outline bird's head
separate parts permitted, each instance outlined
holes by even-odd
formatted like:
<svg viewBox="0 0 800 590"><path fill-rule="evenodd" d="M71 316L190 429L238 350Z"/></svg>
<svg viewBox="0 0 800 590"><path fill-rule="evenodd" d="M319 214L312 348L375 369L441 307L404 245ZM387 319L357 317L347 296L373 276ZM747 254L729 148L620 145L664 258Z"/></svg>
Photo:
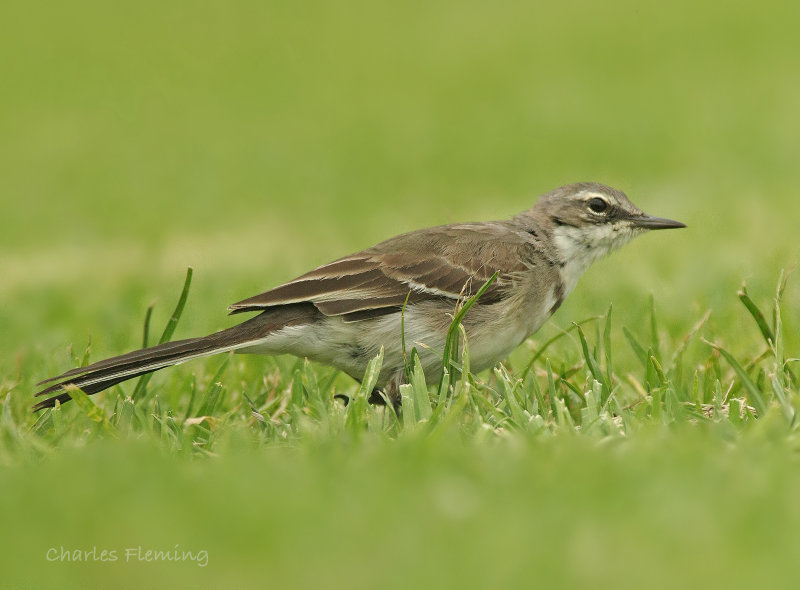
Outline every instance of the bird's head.
<svg viewBox="0 0 800 590"><path fill-rule="evenodd" d="M646 214L629 200L623 192L600 183L578 183L560 187L540 197L533 208L517 216L516 221L539 229L549 234L557 254L563 263L573 268L575 275L581 274L592 262L625 244L635 237L649 230L686 227L683 223Z"/></svg>
<svg viewBox="0 0 800 590"><path fill-rule="evenodd" d="M646 214L629 200L623 192L608 186L597 183L578 183L560 187L540 197L533 209L528 212L536 221L539 226L549 230L559 250L571 250L577 256L579 250L591 250L593 258L601 256L623 245L638 235L648 230L686 227L683 223Z"/></svg>

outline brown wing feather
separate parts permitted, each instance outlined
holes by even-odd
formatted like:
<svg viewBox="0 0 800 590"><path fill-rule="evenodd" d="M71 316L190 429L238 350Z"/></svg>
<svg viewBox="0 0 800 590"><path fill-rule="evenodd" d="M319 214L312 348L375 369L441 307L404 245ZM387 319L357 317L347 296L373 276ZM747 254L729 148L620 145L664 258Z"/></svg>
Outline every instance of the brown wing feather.
<svg viewBox="0 0 800 590"><path fill-rule="evenodd" d="M524 250L532 247L530 239L502 223L493 223L432 228L398 236L369 249L324 265L285 284L230 306L231 313L262 310L266 308L300 302L311 302L325 315L342 315L349 319L361 319L401 309L408 296L410 304L430 299L446 298L454 300L474 294L496 271L500 271L499 279L483 294L481 302L486 303L501 300L513 275L528 268Z"/></svg>

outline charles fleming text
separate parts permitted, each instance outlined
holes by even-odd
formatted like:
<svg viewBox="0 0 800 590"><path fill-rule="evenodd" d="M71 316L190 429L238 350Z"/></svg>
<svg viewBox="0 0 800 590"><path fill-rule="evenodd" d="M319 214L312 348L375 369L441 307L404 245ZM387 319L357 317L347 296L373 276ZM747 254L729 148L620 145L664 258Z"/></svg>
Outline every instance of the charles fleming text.
<svg viewBox="0 0 800 590"><path fill-rule="evenodd" d="M46 555L47 561L54 562L154 562L192 562L201 567L208 565L208 554L206 550L193 551L182 549L177 543L172 549L150 549L140 546L117 549L99 548L94 546L90 549L70 549L63 546L48 548Z"/></svg>

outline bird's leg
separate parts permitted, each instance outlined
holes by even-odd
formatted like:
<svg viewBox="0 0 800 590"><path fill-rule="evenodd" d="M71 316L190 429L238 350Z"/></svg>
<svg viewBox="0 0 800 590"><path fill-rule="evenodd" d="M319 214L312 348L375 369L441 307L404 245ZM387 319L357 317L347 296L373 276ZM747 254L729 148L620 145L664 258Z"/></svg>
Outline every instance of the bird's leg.
<svg viewBox="0 0 800 590"><path fill-rule="evenodd" d="M372 390L367 402L372 405L383 406L387 405L387 399L390 401L396 413L400 411L400 400L399 396L392 396L386 392L376 388ZM344 394L335 394L333 399L341 399L346 407L350 404L351 398Z"/></svg>
<svg viewBox="0 0 800 590"><path fill-rule="evenodd" d="M399 389L399 385L405 381L405 374L401 371L397 376L392 378L387 382L382 391L376 388L372 391L368 402L375 405L386 405L387 399L391 404L396 413L399 413L401 405L401 397Z"/></svg>
<svg viewBox="0 0 800 590"><path fill-rule="evenodd" d="M401 406L401 398L399 390L399 385L405 381L405 375L402 371L397 378L391 378L382 389L376 387L372 390L368 399L368 403L372 405L385 406L388 399L396 413L399 413ZM345 407L350 404L351 398L344 394L335 394L333 398L343 400Z"/></svg>

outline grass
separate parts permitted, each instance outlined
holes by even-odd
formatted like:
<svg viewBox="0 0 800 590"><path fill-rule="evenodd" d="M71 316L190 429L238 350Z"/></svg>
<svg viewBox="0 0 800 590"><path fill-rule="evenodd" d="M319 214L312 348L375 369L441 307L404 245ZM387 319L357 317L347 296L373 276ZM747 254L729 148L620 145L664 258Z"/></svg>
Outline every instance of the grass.
<svg viewBox="0 0 800 590"><path fill-rule="evenodd" d="M798 512L797 426L800 288L790 270L798 259L797 76L796 6L781 1L719 8L681 1L651 9L625 0L543 6L439 1L388 6L357 2L281 6L243 1L223 8L208 3L110 4L81 0L64 6L9 2L0 11L0 205L0 507L4 585L11 587L252 587L556 587L795 586ZM454 326L448 374L439 382L425 383L411 352L400 414L365 403L369 388L303 359L226 356L183 365L89 398L81 396L51 412L30 413L36 382L70 368L165 338L194 336L232 325L224 306L400 231L438 223L507 217L531 205L535 195L565 182L592 179L620 186L643 210L687 222L689 229L644 237L591 269L552 320L492 372L470 374L468 347ZM147 550L205 552L208 561L144 561ZM47 561L48 551L61 548L87 557L115 550L117 561ZM182 273L195 267L188 298L179 296Z"/></svg>
<svg viewBox="0 0 800 590"><path fill-rule="evenodd" d="M30 430L18 427L9 402L14 385L8 388L4 416L8 442L4 463L13 464L16 453L28 449L47 454L66 440L92 440L98 437L142 436L159 442L178 454L213 454L217 439L230 429L246 431L260 444L300 443L308 437L336 438L342 435L357 440L367 431L389 440L418 431L430 435L455 426L472 437L485 430L501 435L514 432L542 435L578 431L585 436L623 437L650 423L721 422L740 430L774 412L782 415L787 435L795 430L798 381L790 365L800 359L785 353L781 301L788 281L782 275L773 301L771 324L743 286L739 296L764 342L761 353L742 362L722 346L704 339L705 353L688 359L685 353L710 318L707 313L668 354L663 354L656 312L652 299L646 334L637 334L624 328L625 337L640 366L625 376L617 373L612 362L612 308L603 316L582 322L596 325L596 340L590 342L582 325L576 323L578 361L560 355L549 348L570 331L564 331L544 344L520 373L501 364L482 378L470 373L469 346L459 322L494 279L494 275L454 316L443 354L445 368L437 384L427 385L415 348L408 356L408 384L401 386L402 412L399 416L391 407L371 407L367 402L384 360L382 351L368 366L360 384L349 392L350 404L337 401L336 371L321 371L307 361L296 360L288 370L277 368L271 380L251 370L227 400L224 382L232 355L227 355L207 382L199 385L194 378L177 389L178 397L163 397L147 388L152 374L139 378L134 386L116 386L111 393L90 397L75 387L69 391L74 403L39 413ZM192 275L190 268L177 304L158 343L167 341L177 326L188 298ZM143 344L149 341L151 307L145 315ZM79 363L88 363L91 351L87 348Z"/></svg>
<svg viewBox="0 0 800 590"><path fill-rule="evenodd" d="M768 314L741 289L742 314L752 316L752 335L765 339L757 356L740 360L717 343L698 341L709 319L707 314L680 340L666 346L653 305L642 330L623 330L639 366L622 375L611 361L616 354L612 309L550 339L533 362L520 369L502 365L483 377L469 373L468 342L453 328L449 368L438 385L428 385L412 351L409 384L402 386L402 413L366 403L383 356L373 359L360 386L338 386L335 373L299 360L276 367L270 375L240 367L234 379L230 355L218 363L214 375L182 377L154 390L140 383L90 398L75 389L72 403L40 414L36 420L19 412L14 386L4 393L0 455L7 505L27 508L8 512L13 531L25 531L30 518L42 518L41 528L16 536L14 552L54 562L15 571L15 581L26 584L105 585L124 572L129 585L250 585L265 576L271 584L340 587L526 584L671 587L688 580L697 585L791 584L797 577L784 565L793 552L794 531L800 515L793 502L800 480L796 475L798 387L791 365L798 360L784 350L781 299L787 285L782 277ZM188 294L191 272L165 332L174 329ZM147 551L190 556L182 561L147 561ZM346 406L332 397L343 390L352 398ZM105 549L115 560L94 560ZM746 573L730 565L741 560L747 563Z"/></svg>

